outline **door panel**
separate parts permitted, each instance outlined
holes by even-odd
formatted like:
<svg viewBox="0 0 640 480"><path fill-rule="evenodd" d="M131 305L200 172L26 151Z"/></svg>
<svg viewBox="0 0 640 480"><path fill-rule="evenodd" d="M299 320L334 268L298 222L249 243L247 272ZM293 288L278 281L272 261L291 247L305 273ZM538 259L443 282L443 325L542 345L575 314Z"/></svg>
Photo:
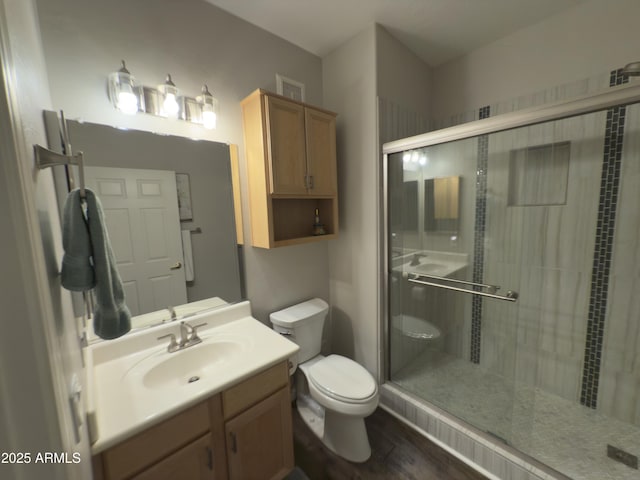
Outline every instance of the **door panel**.
<svg viewBox="0 0 640 480"><path fill-rule="evenodd" d="M307 172L304 127L304 106L267 96L265 98L268 124L267 135L268 148L270 157L269 161L270 175L270 193L281 194L307 194L306 177Z"/></svg>
<svg viewBox="0 0 640 480"><path fill-rule="evenodd" d="M124 285L127 303L133 315L162 309L169 305L178 305L187 303L186 286L183 268L171 269L177 262L183 262L175 178L175 173L171 171L94 167L85 167L86 185L95 191L100 199L105 215L105 219L118 269Z"/></svg>
<svg viewBox="0 0 640 480"><path fill-rule="evenodd" d="M306 107L305 112L305 120L308 172L311 177L309 193L313 195L336 195L336 133L336 123L335 116Z"/></svg>

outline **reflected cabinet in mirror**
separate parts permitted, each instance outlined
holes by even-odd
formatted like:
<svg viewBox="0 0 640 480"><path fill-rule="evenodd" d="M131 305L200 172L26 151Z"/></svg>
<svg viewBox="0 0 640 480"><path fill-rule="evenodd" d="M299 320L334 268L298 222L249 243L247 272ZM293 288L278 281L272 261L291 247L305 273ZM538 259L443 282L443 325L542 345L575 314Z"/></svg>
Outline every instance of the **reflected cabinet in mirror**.
<svg viewBox="0 0 640 480"><path fill-rule="evenodd" d="M460 181L460 176L452 176L450 177L424 179L424 231L429 232L455 233L458 229L459 215Z"/></svg>
<svg viewBox="0 0 640 480"><path fill-rule="evenodd" d="M134 328L171 319L168 307L176 307L176 315L187 315L203 309L242 300L242 292L229 145L216 142L116 128L96 124L67 121L69 138L74 150L83 152L85 161L85 185L96 193L103 207L107 229L125 291L126 302L134 318L132 323ZM45 120L51 149L60 148L57 115L53 112L45 112ZM64 173L56 171L56 188L62 206L68 190Z"/></svg>

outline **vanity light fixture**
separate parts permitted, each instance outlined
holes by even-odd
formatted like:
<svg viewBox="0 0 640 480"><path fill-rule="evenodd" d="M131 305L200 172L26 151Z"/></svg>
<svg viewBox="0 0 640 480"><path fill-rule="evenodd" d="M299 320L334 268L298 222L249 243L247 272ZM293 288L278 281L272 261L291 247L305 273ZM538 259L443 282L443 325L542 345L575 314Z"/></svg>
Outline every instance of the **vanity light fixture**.
<svg viewBox="0 0 640 480"><path fill-rule="evenodd" d="M209 91L206 83L202 88L202 95L198 96L196 99L201 109L201 117L203 126L208 129L215 129L217 125L218 101Z"/></svg>
<svg viewBox="0 0 640 480"><path fill-rule="evenodd" d="M167 76L164 84L159 85L158 90L161 95L161 104L160 115L171 118L178 118L180 108L177 100L178 90L176 86L173 82L169 73Z"/></svg>
<svg viewBox="0 0 640 480"><path fill-rule="evenodd" d="M108 78L108 90L109 98L116 108L126 114L136 114L139 108L139 94L135 79L127 69L124 60L122 60L122 67L116 72L111 73Z"/></svg>
<svg viewBox="0 0 640 480"><path fill-rule="evenodd" d="M215 129L217 125L218 109L219 104L217 99L211 94L206 84L202 88L201 94L195 98L186 96L178 96L178 89L172 80L171 75L167 74L165 82L157 87L150 87L138 84L126 67L123 59L121 69L109 75L108 80L108 96L115 108L126 114L134 114L141 112L173 119L177 118L192 123L201 125L208 129Z"/></svg>

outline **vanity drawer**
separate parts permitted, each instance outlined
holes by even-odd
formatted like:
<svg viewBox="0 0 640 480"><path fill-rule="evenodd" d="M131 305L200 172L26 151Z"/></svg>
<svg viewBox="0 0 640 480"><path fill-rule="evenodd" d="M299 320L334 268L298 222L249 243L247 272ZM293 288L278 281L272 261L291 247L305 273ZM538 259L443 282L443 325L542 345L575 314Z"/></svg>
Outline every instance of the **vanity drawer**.
<svg viewBox="0 0 640 480"><path fill-rule="evenodd" d="M222 402L224 419L226 420L245 410L284 386L288 385L289 375L287 361L282 362L232 387L222 393Z"/></svg>
<svg viewBox="0 0 640 480"><path fill-rule="evenodd" d="M209 432L210 428L209 405L208 401L199 404L109 449L102 453L102 461L105 480L119 480L128 478L162 459Z"/></svg>

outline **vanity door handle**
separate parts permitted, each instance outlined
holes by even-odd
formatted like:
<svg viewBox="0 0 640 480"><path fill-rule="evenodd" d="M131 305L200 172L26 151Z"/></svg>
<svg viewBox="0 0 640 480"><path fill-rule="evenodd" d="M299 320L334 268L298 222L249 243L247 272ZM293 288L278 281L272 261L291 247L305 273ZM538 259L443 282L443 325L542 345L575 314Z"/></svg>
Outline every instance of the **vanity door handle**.
<svg viewBox="0 0 640 480"><path fill-rule="evenodd" d="M207 463L207 465L208 469L212 471L213 469L213 460L214 462L213 456L213 452L211 448L210 447L206 447Z"/></svg>
<svg viewBox="0 0 640 480"><path fill-rule="evenodd" d="M231 450L233 454L237 453L237 445L236 436L234 432L230 432L231 446Z"/></svg>
<svg viewBox="0 0 640 480"><path fill-rule="evenodd" d="M170 270L174 270L179 269L182 267L182 263L179 261L170 267Z"/></svg>

